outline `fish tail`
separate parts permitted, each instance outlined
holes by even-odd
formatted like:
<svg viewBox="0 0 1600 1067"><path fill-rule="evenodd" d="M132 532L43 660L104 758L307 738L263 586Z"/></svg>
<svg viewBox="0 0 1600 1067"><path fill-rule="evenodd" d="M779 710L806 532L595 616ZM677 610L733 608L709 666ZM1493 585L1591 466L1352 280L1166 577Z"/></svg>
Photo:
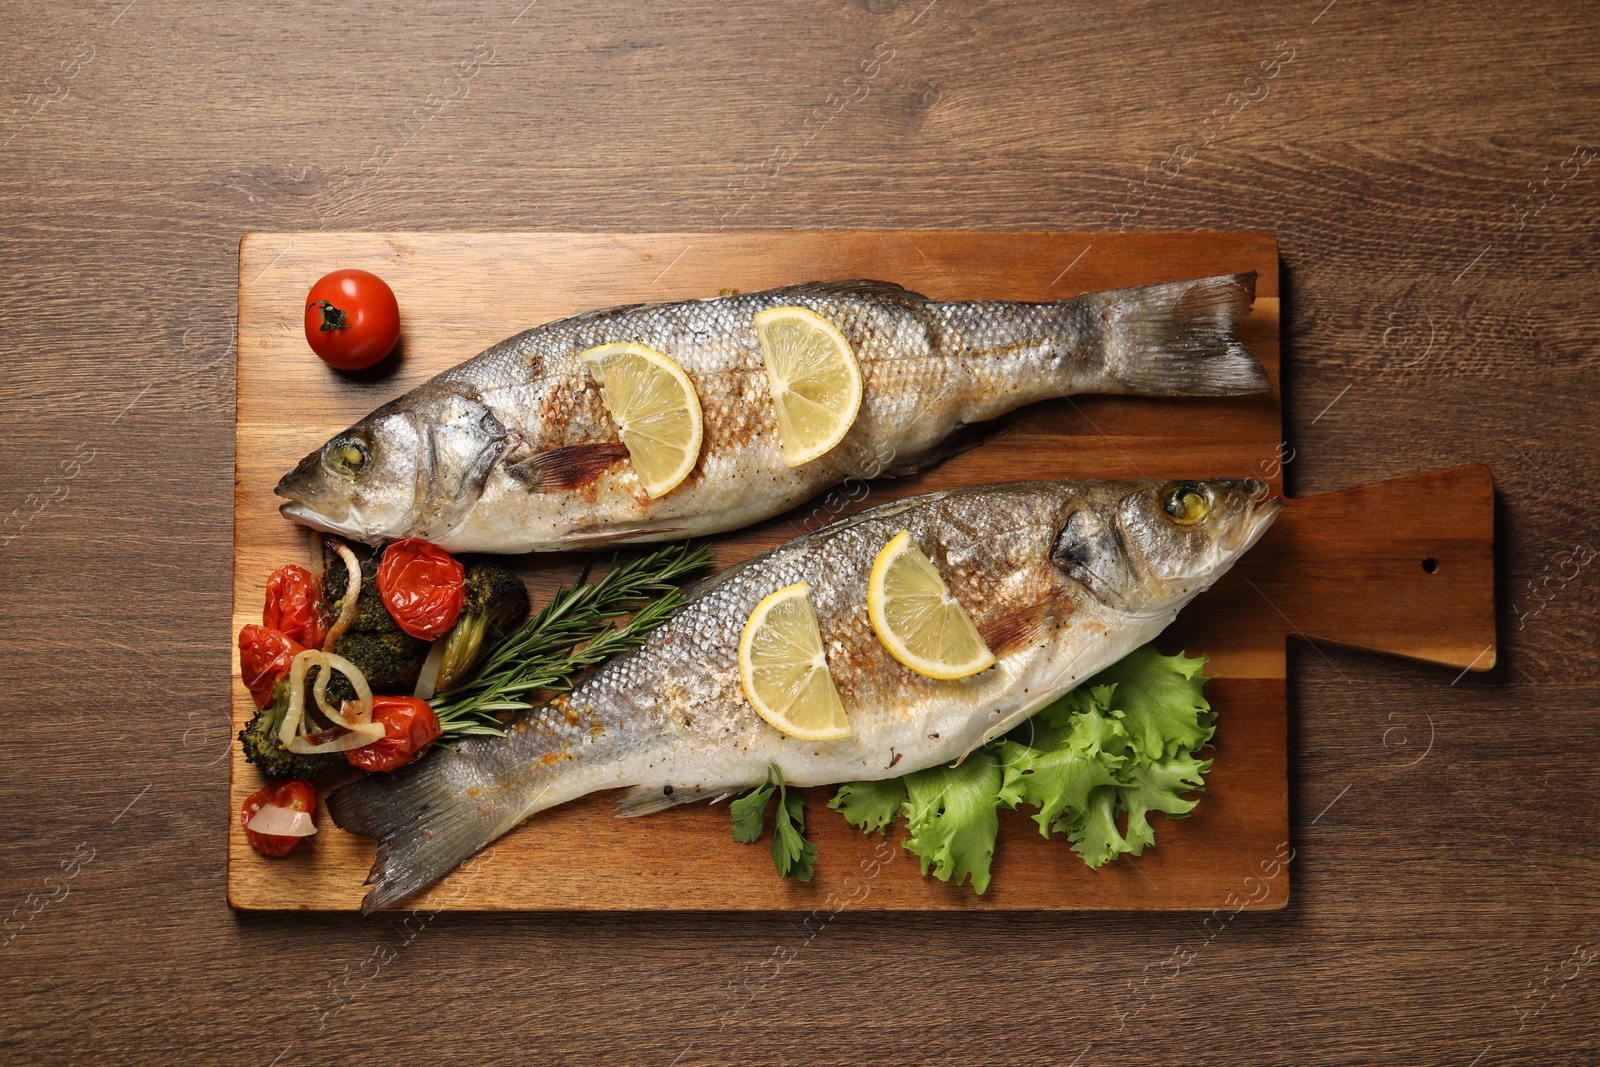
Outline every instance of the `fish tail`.
<svg viewBox="0 0 1600 1067"><path fill-rule="evenodd" d="M362 901L362 913L371 913L412 894L446 875L505 831L488 808L467 795L460 784L462 768L454 751L437 753L419 763L388 774L375 774L334 791L326 800L326 808L340 829L378 840L379 852L366 882L372 887Z"/></svg>
<svg viewBox="0 0 1600 1067"><path fill-rule="evenodd" d="M1253 305L1257 273L1251 272L1108 291L1079 298L1097 309L1102 326L1104 388L1108 391L1157 396L1217 396L1263 392L1271 385L1257 357L1233 336L1235 328Z"/></svg>

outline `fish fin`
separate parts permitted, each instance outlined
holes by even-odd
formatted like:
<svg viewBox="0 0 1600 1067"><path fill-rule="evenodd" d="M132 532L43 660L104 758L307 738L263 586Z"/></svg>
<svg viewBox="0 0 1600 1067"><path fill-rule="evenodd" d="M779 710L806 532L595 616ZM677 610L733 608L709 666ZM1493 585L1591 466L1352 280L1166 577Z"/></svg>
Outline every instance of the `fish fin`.
<svg viewBox="0 0 1600 1067"><path fill-rule="evenodd" d="M463 794L459 783L459 748L387 774L376 774L333 791L324 802L327 810L341 830L378 840L378 853L366 882L372 886L360 906L364 914L379 910L427 886L447 874L508 829L488 807Z"/></svg>
<svg viewBox="0 0 1600 1067"><path fill-rule="evenodd" d="M626 446L618 441L602 441L567 446L541 451L519 460L504 463L505 470L520 481L532 492L549 492L571 490L595 480L616 462L629 456Z"/></svg>
<svg viewBox="0 0 1600 1067"><path fill-rule="evenodd" d="M1237 325L1253 306L1257 274L1251 272L1117 290L1080 297L1098 309L1103 322L1106 386L1111 391L1153 396L1203 396L1249 394L1268 390L1271 384L1257 357L1232 335Z"/></svg>
<svg viewBox="0 0 1600 1067"><path fill-rule="evenodd" d="M581 550L647 541L663 540L680 534L682 530L666 527L624 527L615 528L586 527L568 530L561 535L566 545L575 550Z"/></svg>
<svg viewBox="0 0 1600 1067"><path fill-rule="evenodd" d="M730 790L727 786L672 787L672 792L667 794L662 787L648 786L636 786L625 790L617 801L615 813L617 818L631 818L654 814L674 807L709 799L713 804L733 794L739 790Z"/></svg>
<svg viewBox="0 0 1600 1067"><path fill-rule="evenodd" d="M936 465L1008 432L1011 428L1008 424L993 422L966 425L958 429L934 448L908 459L898 461L881 472L883 477L905 477Z"/></svg>
<svg viewBox="0 0 1600 1067"><path fill-rule="evenodd" d="M1042 641L1074 607L1066 597L1058 597L1031 604L989 620L978 626L979 632L992 653L998 658L1032 646Z"/></svg>
<svg viewBox="0 0 1600 1067"><path fill-rule="evenodd" d="M910 307L928 303L928 297L891 282L863 279L842 280L809 282L770 290L769 294L780 299L809 296L824 297L861 297L898 303Z"/></svg>

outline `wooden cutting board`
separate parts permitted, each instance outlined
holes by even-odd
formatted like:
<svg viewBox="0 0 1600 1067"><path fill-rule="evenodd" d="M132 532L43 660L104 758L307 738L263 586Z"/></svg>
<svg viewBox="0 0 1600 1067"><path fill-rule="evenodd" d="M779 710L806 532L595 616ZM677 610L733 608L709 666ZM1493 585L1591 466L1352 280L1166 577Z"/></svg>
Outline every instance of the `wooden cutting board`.
<svg viewBox="0 0 1600 1067"><path fill-rule="evenodd" d="M1058 837L1045 841L1025 813L1005 812L987 895L922 877L911 854L862 836L824 806L830 790L808 790L808 833L820 852L815 881L805 885L776 878L766 846L732 843L726 807L688 806L642 820L616 821L606 794L539 814L403 908L430 910L797 910L827 915L844 907L893 910L1199 910L1283 907L1289 896L1285 666L1287 635L1372 649L1454 669L1487 670L1495 661L1492 561L1492 485L1486 467L1467 467L1291 502L1267 537L1157 643L1210 656L1208 695L1219 716L1205 798L1188 820L1155 819L1157 846L1093 872ZM871 278L895 281L938 299L1059 299L1087 291L1256 269L1260 276L1255 311L1239 332L1278 382L1279 294L1276 243L1269 235L1238 233L1140 234L866 232L695 234L253 234L241 240L233 632L259 619L266 578L275 567L307 558L305 532L279 516L272 486L303 455L378 405L506 336L559 316L612 304L691 298L818 279ZM714 539L718 564L731 564L862 507L949 486L1030 478L1256 476L1280 486L1281 408L1275 394L1230 400L1070 397L1013 414L1009 432L916 477L875 483L865 501L834 495L755 528ZM246 843L236 813L262 780L233 746L229 827L229 901L236 909L357 909L375 845L339 831L319 812L320 833L288 859L261 858ZM373 270L393 286L403 313L401 352L376 374L340 376L309 352L300 325L305 292L321 274L344 266ZM574 556L520 559L537 603L578 570ZM234 652L232 707L237 730L254 712Z"/></svg>

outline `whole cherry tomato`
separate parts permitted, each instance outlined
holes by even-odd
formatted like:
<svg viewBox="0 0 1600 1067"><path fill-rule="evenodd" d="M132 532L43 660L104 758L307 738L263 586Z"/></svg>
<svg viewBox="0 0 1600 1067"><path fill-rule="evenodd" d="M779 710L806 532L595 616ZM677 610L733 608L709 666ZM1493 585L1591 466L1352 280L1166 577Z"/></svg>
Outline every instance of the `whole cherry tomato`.
<svg viewBox="0 0 1600 1067"><path fill-rule="evenodd" d="M309 783L297 779L270 785L251 795L241 808L241 822L248 841L257 852L269 856L285 856L302 839L297 836L267 835L250 830L248 824L261 808L271 805L312 814L315 809L315 791Z"/></svg>
<svg viewBox="0 0 1600 1067"><path fill-rule="evenodd" d="M325 634L318 587L309 571L297 565L286 565L273 573L267 582L263 624L307 648L321 648Z"/></svg>
<svg viewBox="0 0 1600 1067"><path fill-rule="evenodd" d="M399 314L397 301L391 288L374 274L357 268L333 271L318 280L309 291L305 311L305 333L311 348L328 364L341 370L359 370L372 366L387 356L397 342L399 334Z"/></svg>
<svg viewBox="0 0 1600 1067"><path fill-rule="evenodd" d="M257 706L263 708L271 702L274 685L287 676L295 656L305 650L304 646L277 630L255 624L248 624L240 632L238 642L240 651L241 679L254 696Z"/></svg>
<svg viewBox="0 0 1600 1067"><path fill-rule="evenodd" d="M391 543L385 551L376 576L376 583L383 602L398 626L413 637L431 641L443 636L455 623L465 604L464 569L461 563L433 544L417 538L408 538Z"/></svg>
<svg viewBox="0 0 1600 1067"><path fill-rule="evenodd" d="M427 702L413 697L376 695L373 699L372 721L384 723L386 733L384 738L363 747L347 751L346 756L351 765L370 771L392 771L418 758L442 732L434 711Z"/></svg>

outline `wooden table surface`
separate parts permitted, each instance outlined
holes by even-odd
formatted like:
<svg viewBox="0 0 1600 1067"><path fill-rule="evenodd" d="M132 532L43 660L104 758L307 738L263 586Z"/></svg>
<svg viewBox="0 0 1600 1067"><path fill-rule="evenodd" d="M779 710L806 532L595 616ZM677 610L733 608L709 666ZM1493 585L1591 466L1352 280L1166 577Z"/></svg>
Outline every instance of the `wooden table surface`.
<svg viewBox="0 0 1600 1067"><path fill-rule="evenodd" d="M1600 55L1593 4L1303 2L1025 5L944 0L721 4L682 0L610 7L544 0L374 10L370 5L107 3L6 5L0 91L1 424L0 788L0 1062L29 1063L573 1062L598 1064L1291 1062L1550 1063L1600 1058L1600 896L1596 757L1597 593L1596 223L1600 221ZM839 915L816 932L794 916L235 915L224 889L236 250L242 232L303 229L685 230L873 228L1220 229L1275 232L1282 254L1288 488L1303 495L1471 461L1491 466L1498 489L1499 666L1481 677L1303 643L1290 649L1293 896L1288 908L1199 923L1193 916Z"/></svg>

